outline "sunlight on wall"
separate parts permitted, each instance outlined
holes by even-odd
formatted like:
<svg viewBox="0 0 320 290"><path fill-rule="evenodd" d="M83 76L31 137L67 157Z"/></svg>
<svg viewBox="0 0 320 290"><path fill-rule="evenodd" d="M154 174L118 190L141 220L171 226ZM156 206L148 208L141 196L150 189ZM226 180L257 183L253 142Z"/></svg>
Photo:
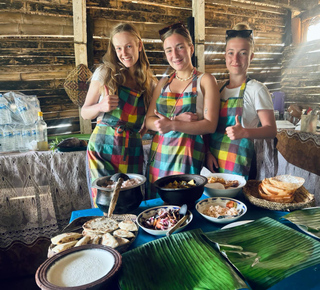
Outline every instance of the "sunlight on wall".
<svg viewBox="0 0 320 290"><path fill-rule="evenodd" d="M319 34L320 28L320 22L316 23L318 24L311 25L308 27L307 36L307 41L310 41L320 39L320 32Z"/></svg>

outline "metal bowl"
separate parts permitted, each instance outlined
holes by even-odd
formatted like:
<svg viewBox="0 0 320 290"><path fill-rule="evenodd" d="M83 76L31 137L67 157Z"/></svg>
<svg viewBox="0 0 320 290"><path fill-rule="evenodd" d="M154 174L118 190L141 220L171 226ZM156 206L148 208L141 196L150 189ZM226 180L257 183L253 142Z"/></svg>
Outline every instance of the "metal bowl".
<svg viewBox="0 0 320 290"><path fill-rule="evenodd" d="M163 177L155 181L154 184L162 200L168 204L174 205L178 205L187 204L189 208L193 207L196 200L198 200L202 195L204 190L204 186L207 182L207 178L201 175L193 174L181 174L179 175L174 175ZM165 188L165 186L171 182L178 181L176 182L184 181L188 182L194 180L196 185L188 188Z"/></svg>
<svg viewBox="0 0 320 290"><path fill-rule="evenodd" d="M138 178L141 182L139 184L129 187L121 188L115 209L113 213L118 214L122 214L129 213L134 210L138 208L144 196L144 185L146 181L146 177L139 174L127 173L130 179L134 178ZM111 175L109 176L101 177L92 182L92 187L97 189L96 203L100 210L108 214L108 211L114 189L110 188L103 187L101 186L113 176Z"/></svg>

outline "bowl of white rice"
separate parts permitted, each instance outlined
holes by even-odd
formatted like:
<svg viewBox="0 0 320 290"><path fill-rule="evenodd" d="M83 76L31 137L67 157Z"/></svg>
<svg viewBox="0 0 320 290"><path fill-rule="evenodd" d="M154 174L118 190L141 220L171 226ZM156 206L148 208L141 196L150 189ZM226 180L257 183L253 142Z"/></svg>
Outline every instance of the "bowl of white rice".
<svg viewBox="0 0 320 290"><path fill-rule="evenodd" d="M107 289L116 283L115 279L122 264L122 258L119 252L110 247L108 247L101 245L89 244L66 250L57 254L50 258L40 265L36 272L35 276L37 285L43 290L72 289L76 290L87 289Z"/></svg>

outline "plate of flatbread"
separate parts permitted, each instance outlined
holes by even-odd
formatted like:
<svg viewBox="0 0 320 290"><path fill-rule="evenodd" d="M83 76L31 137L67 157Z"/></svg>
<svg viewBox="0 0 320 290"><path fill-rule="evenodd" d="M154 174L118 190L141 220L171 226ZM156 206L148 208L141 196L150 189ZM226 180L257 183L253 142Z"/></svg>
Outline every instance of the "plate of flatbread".
<svg viewBox="0 0 320 290"><path fill-rule="evenodd" d="M136 223L136 215L129 214L119 215L113 214L110 218L105 216L98 216L81 217L75 220L63 229L63 232L51 238L51 244L48 250L48 258L49 258L56 254L68 249L87 244L99 244L111 247L121 253L125 252L135 239L138 233L138 227Z"/></svg>

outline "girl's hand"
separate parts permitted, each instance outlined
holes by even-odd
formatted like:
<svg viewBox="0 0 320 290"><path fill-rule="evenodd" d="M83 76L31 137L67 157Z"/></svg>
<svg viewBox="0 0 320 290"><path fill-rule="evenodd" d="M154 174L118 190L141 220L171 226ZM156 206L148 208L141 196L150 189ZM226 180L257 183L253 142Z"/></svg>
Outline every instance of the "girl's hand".
<svg viewBox="0 0 320 290"><path fill-rule="evenodd" d="M236 120L236 124L234 126L230 126L226 128L226 133L228 137L232 140L235 140L240 139L245 137L244 134L244 129L239 121L238 116L239 115L236 115L235 120Z"/></svg>
<svg viewBox="0 0 320 290"><path fill-rule="evenodd" d="M116 95L106 95L101 101L99 104L100 104L100 111L103 112L109 112L117 108L118 107L119 97Z"/></svg>
<svg viewBox="0 0 320 290"><path fill-rule="evenodd" d="M209 150L206 154L206 158L205 156L207 168L212 172L218 172L218 167L219 169L218 163L216 159Z"/></svg>
<svg viewBox="0 0 320 290"><path fill-rule="evenodd" d="M196 113L186 112L184 113L183 113L179 115L175 116L173 120L188 122L198 121L198 115Z"/></svg>
<svg viewBox="0 0 320 290"><path fill-rule="evenodd" d="M171 125L172 121L168 118L158 112L159 111L154 110L154 113L159 119L154 122L156 129L160 134L164 134L170 132L171 130Z"/></svg>

